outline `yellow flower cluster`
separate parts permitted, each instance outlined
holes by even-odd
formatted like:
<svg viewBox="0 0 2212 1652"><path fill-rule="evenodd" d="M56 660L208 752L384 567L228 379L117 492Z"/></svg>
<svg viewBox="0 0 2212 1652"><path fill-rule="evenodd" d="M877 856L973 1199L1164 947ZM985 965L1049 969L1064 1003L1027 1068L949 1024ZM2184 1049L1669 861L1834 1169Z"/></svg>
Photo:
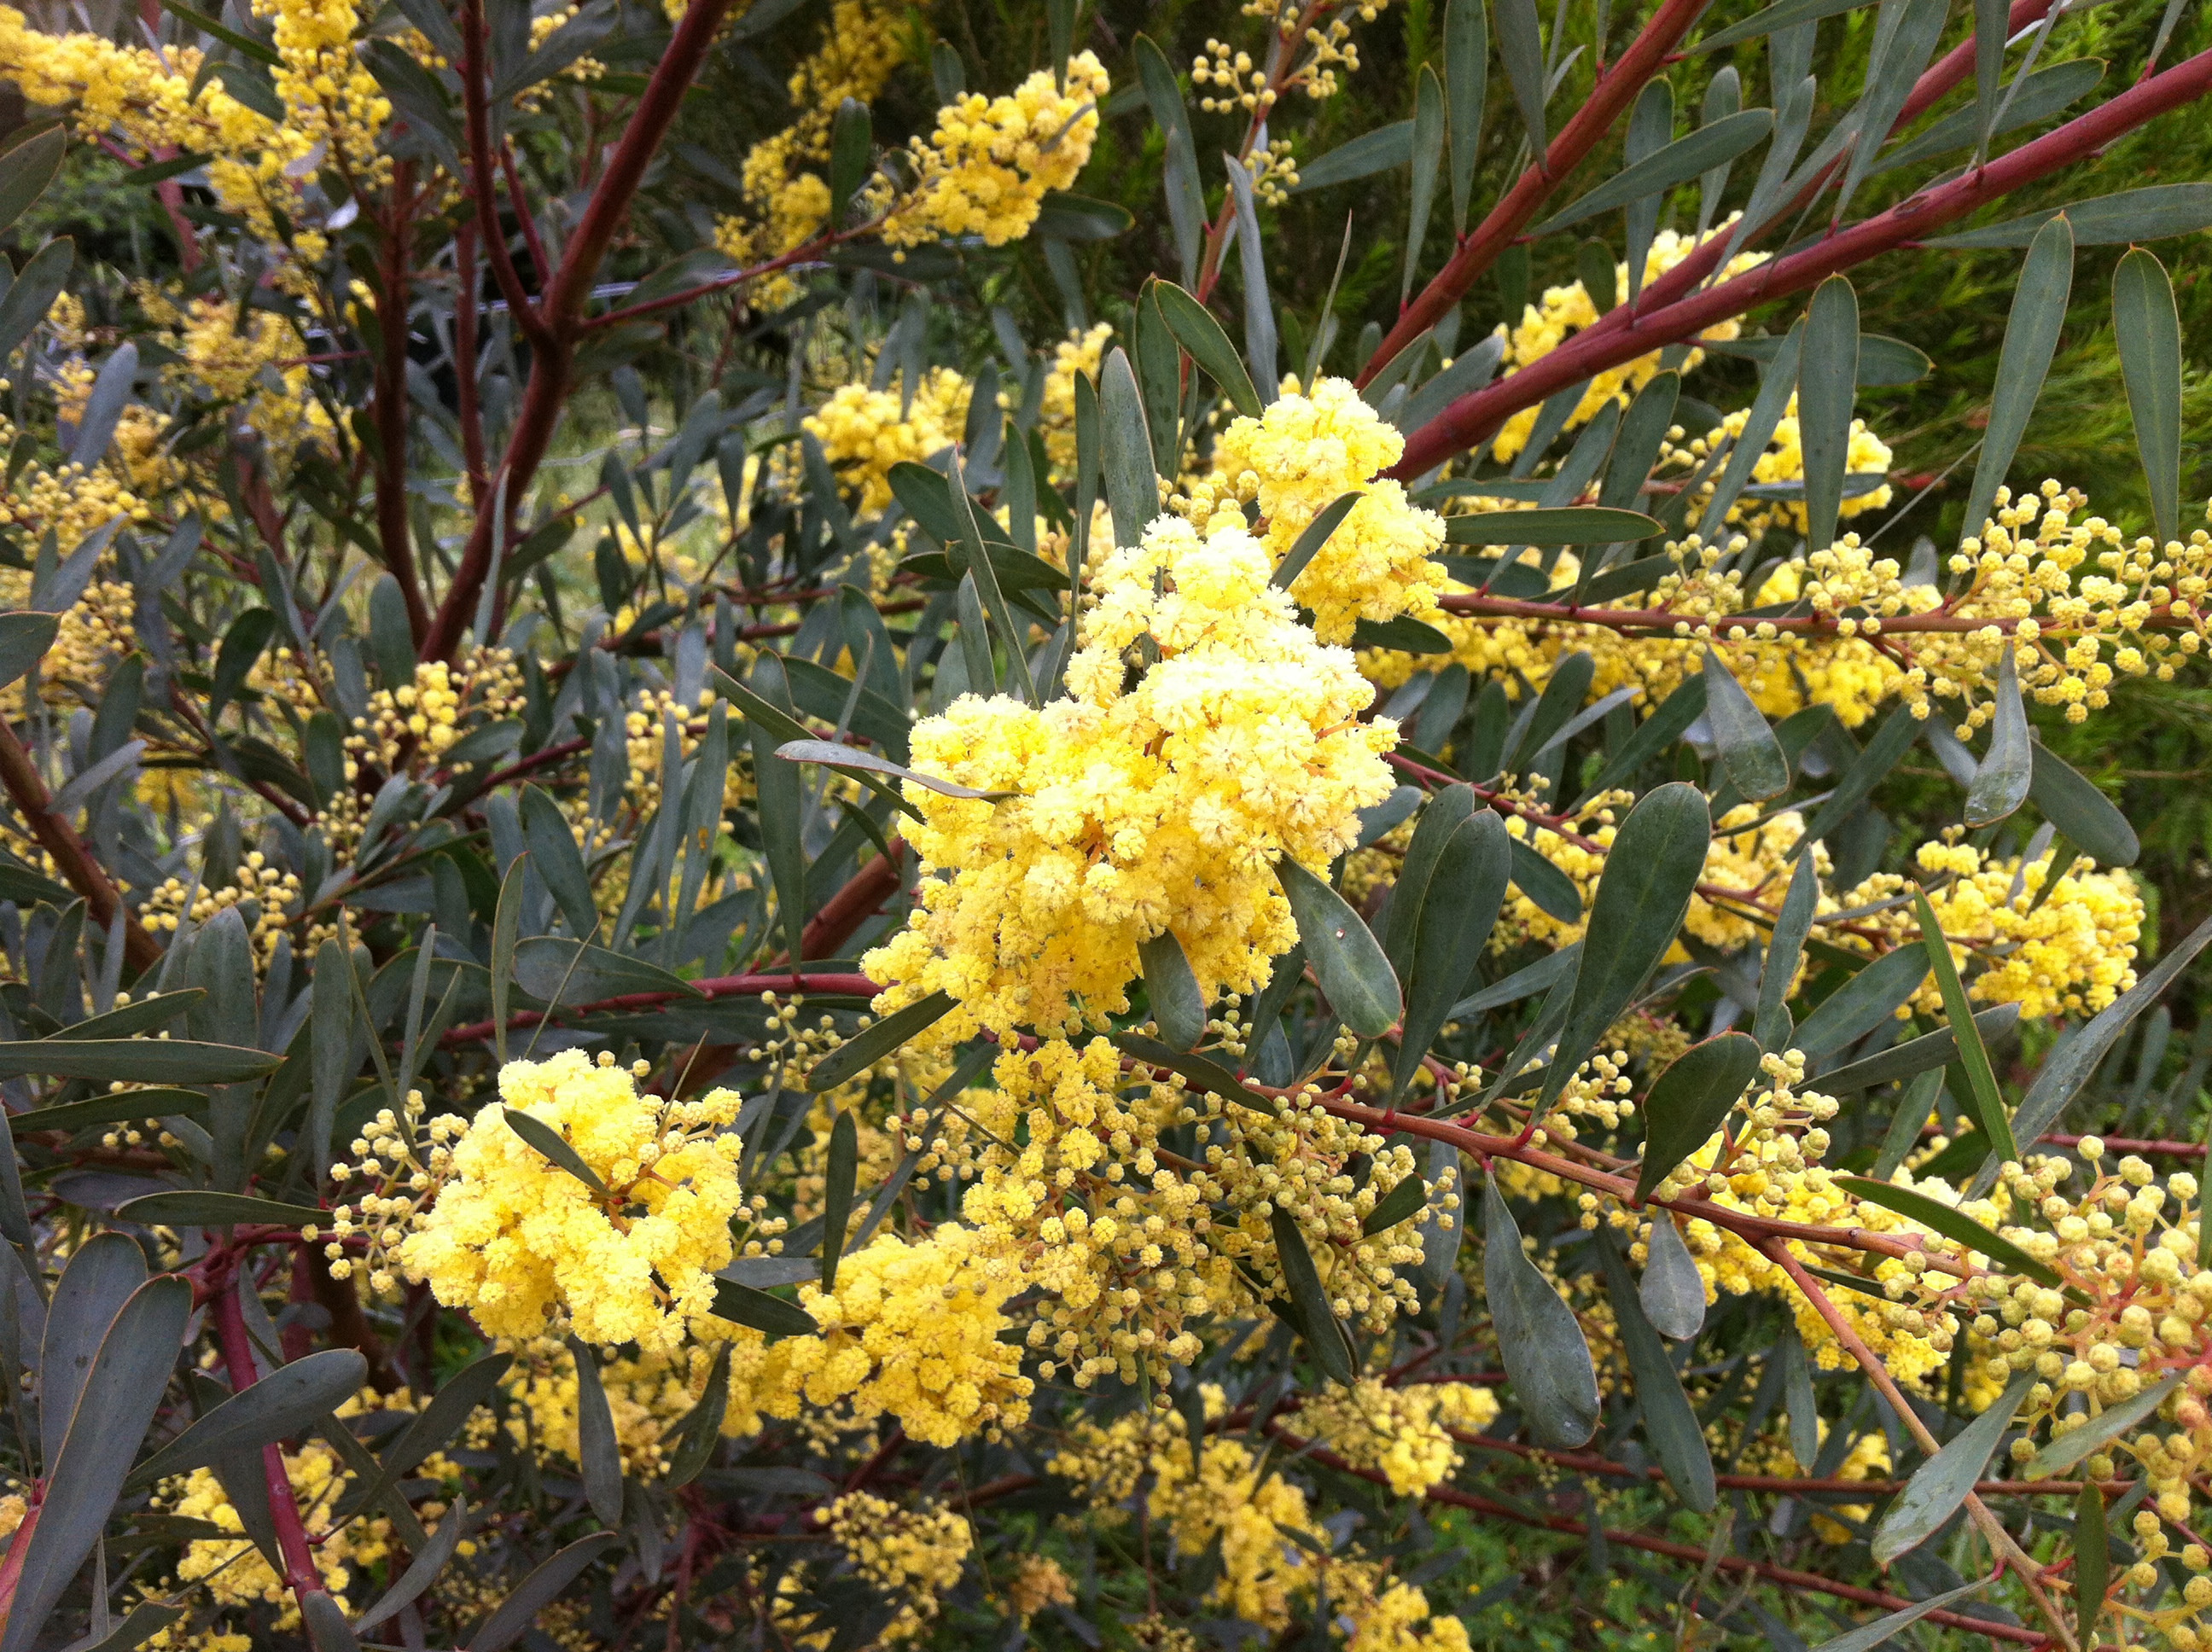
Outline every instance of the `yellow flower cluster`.
<svg viewBox="0 0 2212 1652"><path fill-rule="evenodd" d="M640 1096L631 1072L568 1049L540 1062L511 1061L499 1073L500 1097L465 1123L447 1115L430 1121L427 1160L387 1112L355 1151L364 1155L353 1170L400 1190L366 1195L336 1215L330 1231L342 1240L356 1226L407 1229L387 1249L410 1280L428 1284L440 1302L469 1311L489 1336L524 1339L571 1328L585 1342L607 1347L634 1341L647 1354L668 1354L713 1315L716 1271L730 1263L736 1247L730 1224L744 1207L736 1175L742 1139L726 1132L740 1102L735 1092L720 1089L695 1102ZM507 1121L509 1110L528 1115L563 1140L600 1184L592 1187L532 1145Z"/></svg>
<svg viewBox="0 0 2212 1652"><path fill-rule="evenodd" d="M1056 346L1053 361L1046 375L1038 415L1038 427L1043 436L1048 458L1057 474L1071 474L1079 459L1075 428L1075 379L1079 375L1095 380L1100 370L1107 343L1114 332L1110 323L1098 322L1082 332L1073 332ZM1011 392L1002 392L1002 400L1011 400Z"/></svg>
<svg viewBox="0 0 2212 1652"><path fill-rule="evenodd" d="M1522 318L1508 331L1504 371L1508 377L1552 352L1574 333L1595 324L1602 313L1580 279L1547 289L1540 303L1525 306ZM1623 404L1662 370L1662 352L1656 349L1595 375L1563 428L1571 431L1588 422L1608 401ZM1644 281L1647 285L1674 267L1700 246L1700 239L1669 229L1656 233L1646 258ZM1511 416L1496 437L1492 450L1496 459L1507 462L1519 454L1533 430L1540 410L1533 407ZM1717 280L1733 276L1763 262L1765 253L1745 252L1734 258ZM1740 335L1741 324L1734 319L1714 325L1702 337L1715 342L1732 340ZM1625 262L1615 266L1616 293L1626 301L1629 274ZM1704 351L1692 347L1682 361L1681 371L1688 372L1703 361ZM1731 233L1734 216L1706 237Z"/></svg>
<svg viewBox="0 0 2212 1652"><path fill-rule="evenodd" d="M96 578L60 617L53 644L38 662L38 687L43 695L64 689L88 705L97 705L117 662L137 647L136 623L137 595L131 585ZM29 570L0 568L0 608L20 609L27 604L33 579ZM28 677L0 689L0 714L13 718L21 716L32 683Z"/></svg>
<svg viewBox="0 0 2212 1652"><path fill-rule="evenodd" d="M1384 1473L1395 1495L1418 1497L1453 1475L1462 1459L1450 1429L1480 1431L1497 1418L1500 1408L1495 1394L1486 1386L1460 1383L1419 1383L1388 1388L1379 1377L1364 1376L1352 1388L1334 1388L1305 1401L1297 1412L1301 1428L1356 1467Z"/></svg>
<svg viewBox="0 0 2212 1652"><path fill-rule="evenodd" d="M1279 563L1316 517L1344 494L1358 489L1362 497L1289 586L1293 598L1313 613L1315 633L1325 643L1346 642L1360 618L1382 623L1403 614L1431 615L1447 574L1443 565L1430 560L1443 543L1443 522L1434 513L1410 505L1401 483L1379 476L1403 455L1403 439L1345 380L1324 378L1308 396L1291 392L1277 398L1259 418L1238 417L1220 434L1213 455L1214 479L1194 485L1182 509L1195 521L1214 516L1225 501L1255 501L1265 523L1264 543L1272 559Z"/></svg>
<svg viewBox="0 0 2212 1652"><path fill-rule="evenodd" d="M146 316L161 330L158 337L179 358L162 369L165 382L234 410L238 422L258 436L267 459L280 473L303 445L327 445L333 429L328 412L313 393L308 346L291 318L258 308L241 315L239 306L217 295L193 299L181 306L149 283L141 283L137 293ZM160 432L149 423L140 439L145 448L132 462L134 481L143 469L159 477Z"/></svg>
<svg viewBox="0 0 2212 1652"><path fill-rule="evenodd" d="M1050 70L1034 72L1012 94L991 100L973 93L939 110L933 136L909 147L917 179L911 193L893 205L882 233L886 242L902 246L942 237L980 236L988 246L999 246L1024 237L1035 222L1047 191L1068 189L1089 159L1099 125L1099 106L1111 88L1109 76L1093 52L1085 51L1068 60L1063 91Z"/></svg>
<svg viewBox="0 0 2212 1652"><path fill-rule="evenodd" d="M177 1584L202 1587L216 1609L240 1610L262 1603L277 1608L277 1627L296 1627L300 1614L290 1591L259 1547L246 1536L242 1519L212 1468L200 1467L159 1489L157 1501L170 1516L218 1527L227 1536L195 1538L185 1546L175 1574ZM387 1524L380 1519L341 1526L313 1550L318 1573L342 1610L350 1611L345 1596L356 1568L374 1566L388 1552ZM295 1497L309 1519L327 1516L347 1481L346 1467L331 1446L311 1440L296 1451L284 1453L284 1466Z"/></svg>
<svg viewBox="0 0 2212 1652"><path fill-rule="evenodd" d="M412 752L433 765L475 726L519 713L525 701L523 675L510 649L472 649L455 665L440 660L417 663L413 683L372 692L367 713L355 720L354 731L346 739L348 780L356 777L358 762L365 759L395 772Z"/></svg>
<svg viewBox="0 0 2212 1652"><path fill-rule="evenodd" d="M1750 477L1753 484L1802 483L1805 472L1796 398L1794 392L1765 450L1754 463ZM1728 512L1727 521L1754 534L1784 524L1802 535L1808 531L1809 519L1803 501L1794 499L1770 500L1747 495L1739 498ZM1853 477L1886 477L1893 459L1893 450L1857 418L1851 421L1845 470ZM1892 488L1886 483L1845 495L1838 513L1844 519L1888 507L1893 498ZM1739 440L1749 419L1748 408L1727 416L1721 427L1686 450L1692 458L1701 460L1724 439Z"/></svg>
<svg viewBox="0 0 2212 1652"><path fill-rule="evenodd" d="M842 386L801 422L804 428L821 443L826 458L844 480L859 488L863 513L883 511L893 500L888 473L897 463L925 461L959 440L966 424L974 386L955 370L940 367L925 372L902 416L903 398L898 378L882 392L856 383Z"/></svg>
<svg viewBox="0 0 2212 1652"><path fill-rule="evenodd" d="M1346 652L1322 647L1295 618L1288 594L1270 586L1267 552L1231 508L1200 530L1171 516L1155 520L1139 546L1113 551L1091 581L1097 597L1067 675L1074 696L1037 709L1007 696L965 695L914 729L913 767L1007 799L953 798L909 780L904 791L922 817L907 830L927 872L910 925L864 960L884 1014L941 989L958 1003L932 1036L957 1042L981 1028L1066 1032L1125 1010L1142 941L1172 930L1206 997L1255 990L1296 932L1273 872L1279 856L1321 867L1355 841L1357 813L1391 789L1380 755L1395 741L1395 724L1355 720L1373 697ZM1158 657L1125 687L1141 638Z"/></svg>
<svg viewBox="0 0 2212 1652"><path fill-rule="evenodd" d="M1009 1325L1004 1304L1024 1285L1019 1269L981 1233L948 1223L915 1242L885 1233L841 1259L835 1294L823 1294L817 1283L800 1286L799 1302L821 1327L819 1335L789 1337L762 1349L758 1334L723 1325L705 1327L703 1335L733 1341L732 1399L724 1432L739 1436L757 1430L761 1413L786 1418L798 1416L800 1401L825 1410L848 1402L859 1418L890 1414L917 1441L949 1447L974 1434L993 1438L1027 1420L1032 1382L1020 1374L1020 1350L1000 1339Z"/></svg>
<svg viewBox="0 0 2212 1652"><path fill-rule="evenodd" d="M673 1430L696 1403L684 1364L656 1354L616 1360L600 1368L599 1375L625 1476L650 1479L665 1472ZM582 1462L579 1430L579 1379L571 1350L560 1341L541 1337L526 1345L501 1384L517 1407L508 1418L508 1429L519 1445L533 1443L574 1463Z"/></svg>
<svg viewBox="0 0 2212 1652"><path fill-rule="evenodd" d="M173 875L148 894L141 920L155 932L174 934L187 920L197 929L222 910L236 908L246 922L258 962L267 964L279 938L289 927L304 891L298 874L270 863L261 850L246 853L225 884L210 887L196 881L190 886Z"/></svg>
<svg viewBox="0 0 2212 1652"><path fill-rule="evenodd" d="M897 1614L880 1637L883 1644L896 1644L918 1637L933 1623L942 1598L957 1583L974 1540L968 1520L945 1509L907 1510L864 1491L846 1494L817 1513L861 1577L898 1605Z"/></svg>

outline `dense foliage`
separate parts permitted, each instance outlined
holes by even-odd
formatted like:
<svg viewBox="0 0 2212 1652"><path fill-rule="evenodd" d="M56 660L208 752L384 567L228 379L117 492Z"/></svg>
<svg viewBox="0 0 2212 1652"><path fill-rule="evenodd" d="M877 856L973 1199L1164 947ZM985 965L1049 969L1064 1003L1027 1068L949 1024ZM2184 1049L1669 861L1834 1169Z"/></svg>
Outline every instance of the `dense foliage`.
<svg viewBox="0 0 2212 1652"><path fill-rule="evenodd" d="M1477 1645L2212 1645L2212 1232L2199 1197L2212 1033L2190 972L2212 936L2201 842L2212 557L2197 447L2212 32L2186 5L1876 0L1539 7L1531 0L981 6L884 0L257 0L215 13L165 0L130 16L0 12L0 75L22 101L1 152L0 1097L13 1151L0 1156L0 1652L361 1647L1301 1647L1464 1652Z"/></svg>

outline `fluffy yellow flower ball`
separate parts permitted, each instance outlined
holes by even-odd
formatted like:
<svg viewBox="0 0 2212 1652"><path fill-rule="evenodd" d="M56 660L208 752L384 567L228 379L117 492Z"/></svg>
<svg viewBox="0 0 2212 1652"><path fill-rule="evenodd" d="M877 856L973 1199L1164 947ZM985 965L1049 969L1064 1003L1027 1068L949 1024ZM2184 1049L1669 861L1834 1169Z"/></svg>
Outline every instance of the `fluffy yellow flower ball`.
<svg viewBox="0 0 2212 1652"><path fill-rule="evenodd" d="M908 781L906 795L923 817L908 830L927 872L909 926L862 962L872 978L890 984L876 1006L886 1013L940 989L959 1002L934 1036L955 1042L982 1029L1066 1033L1126 1010L1140 943L1171 929L1206 996L1255 990L1296 933L1273 870L1282 855L1319 868L1356 841L1357 811L1388 794L1395 724L1356 720L1373 696L1347 651L1321 647L1295 617L1289 596L1268 584L1272 560L1232 508L1200 531L1172 516L1156 519L1139 546L1112 552L1093 581L1099 596L1067 676L1076 697L1036 709L1011 698L965 695L914 729L913 766L978 789L1016 793L1002 801L951 798ZM1124 652L1148 635L1160 657L1127 688Z"/></svg>
<svg viewBox="0 0 2212 1652"><path fill-rule="evenodd" d="M605 1346L635 1340L647 1353L672 1351L690 1327L710 1317L717 1271L732 1260L730 1221L741 1204L737 1173L741 1139L717 1130L734 1121L740 1097L724 1089L691 1103L639 1096L629 1071L565 1050L542 1062L511 1061L499 1074L500 1101L480 1110L451 1151L452 1177L397 1250L410 1279L428 1283L441 1303L470 1311L488 1336L523 1339L570 1327L584 1341ZM509 1108L527 1114L563 1137L611 1192L603 1197L526 1142L504 1117Z"/></svg>
<svg viewBox="0 0 2212 1652"><path fill-rule="evenodd" d="M1315 632L1324 643L1348 641L1359 618L1382 623L1404 613L1432 613L1448 571L1430 558L1443 544L1443 520L1433 513L1409 504L1401 483L1376 478L1402 455L1404 440L1344 379L1322 379L1309 395L1282 395L1257 419L1240 416L1221 434L1214 462L1243 496L1255 497L1266 522L1266 544L1272 559L1279 562L1315 518L1346 492L1361 489L1362 498L1289 587L1295 600L1313 611Z"/></svg>
<svg viewBox="0 0 2212 1652"><path fill-rule="evenodd" d="M942 108L929 142L915 141L911 152L920 181L910 202L895 210L883 229L884 240L894 245L910 245L942 236L979 235L990 246L1020 240L1035 222L1047 191L1070 187L1090 157L1099 124L1098 106L1110 89L1110 79L1094 53L1085 51L1068 61L1063 92L1048 70L1032 73L1012 94L989 100L972 93Z"/></svg>

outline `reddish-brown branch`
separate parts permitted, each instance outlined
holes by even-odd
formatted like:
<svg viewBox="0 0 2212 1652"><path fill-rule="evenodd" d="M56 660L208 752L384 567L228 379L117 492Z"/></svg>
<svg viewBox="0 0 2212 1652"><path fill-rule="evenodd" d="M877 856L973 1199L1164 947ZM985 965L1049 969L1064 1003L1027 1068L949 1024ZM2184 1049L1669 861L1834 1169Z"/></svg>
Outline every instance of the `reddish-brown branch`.
<svg viewBox="0 0 2212 1652"><path fill-rule="evenodd" d="M1468 1430L1451 1428L1447 1430L1461 1443L1480 1449L1556 1464L1574 1472L1620 1479L1663 1480L1665 1471L1654 1464L1640 1469L1588 1452L1550 1450L1495 1438ZM1900 1491L1907 1482L1899 1480L1717 1473L1715 1478L1717 1487L1781 1496L1849 1494L1875 1497ZM1978 1481L1973 1491L1984 1496L2077 1496L2083 1483L2078 1480L1996 1480ZM2114 1496L2124 1489L2124 1481L2094 1482Z"/></svg>
<svg viewBox="0 0 2212 1652"><path fill-rule="evenodd" d="M414 555L407 500L407 464L410 404L407 377L408 293L414 203L412 161L397 161L384 232L377 307L380 351L375 372L374 414L379 450L375 461L375 500L379 540L383 562L398 586L405 606L412 639L419 647L428 629L429 615Z"/></svg>
<svg viewBox="0 0 2212 1652"><path fill-rule="evenodd" d="M732 0L697 0L684 13L641 96L544 293L538 317L546 336L534 342L530 374L501 470L499 498L478 501L476 518L455 574L419 648L423 659L449 660L459 647L487 579L496 577L493 561L503 521L516 512L550 446L570 387L574 344L580 332L582 312L602 261L729 9ZM496 224L483 228L490 173L489 154L476 163L480 225L497 268ZM481 30L480 3L471 0L471 27Z"/></svg>
<svg viewBox="0 0 2212 1652"><path fill-rule="evenodd" d="M312 1548L279 1443L264 1446L262 1457L270 1515L283 1564L284 1582L300 1602L311 1594L326 1592L315 1563ZM234 1392L241 1392L258 1380L259 1373L238 1295L238 1279L216 1281L211 1301L219 1347Z"/></svg>
<svg viewBox="0 0 2212 1652"><path fill-rule="evenodd" d="M1646 22L1626 52L1601 74L1581 108L1478 226L1462 242L1447 264L1402 311L1397 321L1359 373L1356 382L1363 387L1411 343L1437 323L1521 234L1551 194L1607 137L1616 122L1653 76L1662 71L1711 0L1668 0Z"/></svg>
<svg viewBox="0 0 2212 1652"><path fill-rule="evenodd" d="M890 859L878 855L854 874L806 923L801 935L802 961L835 956L856 931L898 891L902 883L906 848L903 838L893 837L888 841Z"/></svg>
<svg viewBox="0 0 2212 1652"><path fill-rule="evenodd" d="M1702 1565L1711 1563L1719 1571L1751 1576L1781 1587L1821 1594L1888 1612L1904 1609L1914 1603L1886 1592L1844 1583L1822 1576L1732 1555L1709 1557L1704 1547L1632 1532L1603 1529L1605 1541ZM1589 1538L1593 1531L1589 1523L1565 1515L1539 1515L1444 1485L1431 1488L1425 1499L1570 1536ZM2048 1637L2030 1629L1937 1609L1927 1614L1925 1620L2009 1642L2040 1645ZM1380 1472L1356 1467L1338 1455L1284 1430L1269 1430L1303 1456L1332 1470L1387 1485L1389 1477Z"/></svg>
<svg viewBox="0 0 2212 1652"><path fill-rule="evenodd" d="M498 187L490 147L486 58L486 27L483 0L465 0L460 23L465 52L462 75L470 167L470 185L477 228L496 283L517 325L536 349L550 348L551 340L514 263L498 216ZM518 195L514 203L518 218L527 220L526 206ZM479 514L488 507L488 499L479 495L473 502ZM536 273L542 282L546 274L542 264Z"/></svg>
<svg viewBox="0 0 2212 1652"><path fill-rule="evenodd" d="M135 976L150 968L161 957L161 947L134 915L128 915L120 892L75 829L52 807L52 799L36 765L5 720L0 720L0 779L27 825L66 881L86 901L88 917L103 932L114 923L117 913L126 912L124 926L125 958Z"/></svg>
<svg viewBox="0 0 2212 1652"><path fill-rule="evenodd" d="M489 486L486 452L477 380L478 363L477 324L479 302L477 253L478 225L473 217L465 219L456 227L454 241L456 288L453 342L456 376L457 413L461 429L464 459L472 508L483 508Z"/></svg>
<svg viewBox="0 0 2212 1652"><path fill-rule="evenodd" d="M1512 376L1461 398L1408 439L1404 456L1390 474L1401 478L1418 477L1494 434L1515 413L1540 404L1561 389L1667 345L1693 338L1711 325L1801 291L1887 251L1911 245L1979 207L2087 157L2128 132L2212 92L2212 51L2146 81L2056 131L1883 212L1699 292L1692 289L1720 253L1717 237L1705 257L1686 259L1651 285L1633 313L1625 305Z"/></svg>

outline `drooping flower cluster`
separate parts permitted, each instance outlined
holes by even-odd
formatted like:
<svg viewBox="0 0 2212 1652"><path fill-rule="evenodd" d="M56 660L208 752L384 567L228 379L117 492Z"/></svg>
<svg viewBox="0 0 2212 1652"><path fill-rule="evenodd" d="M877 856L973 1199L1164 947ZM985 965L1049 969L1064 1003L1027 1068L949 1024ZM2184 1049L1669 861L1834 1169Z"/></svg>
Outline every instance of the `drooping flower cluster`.
<svg viewBox="0 0 2212 1652"><path fill-rule="evenodd" d="M817 1514L860 1576L898 1605L897 1615L882 1634L883 1644L896 1644L919 1637L935 1619L942 1598L957 1582L974 1541L969 1521L947 1509L905 1509L864 1491L845 1494Z"/></svg>
<svg viewBox="0 0 2212 1652"><path fill-rule="evenodd" d="M1273 869L1281 856L1318 868L1353 843L1357 812L1391 789L1380 755L1396 739L1394 724L1354 720L1372 698L1347 653L1319 646L1268 579L1273 563L1237 512L1224 512L1200 530L1172 517L1154 521L1139 546L1113 551L1091 581L1098 598L1067 674L1075 696L1038 709L1006 696L966 695L913 731L913 768L1004 799L954 797L909 780L906 795L922 817L907 833L928 870L910 926L863 960L872 978L890 984L877 1005L884 1013L941 989L958 1001L936 1035L957 1042L980 1028L1068 1032L1126 1009L1141 942L1172 931L1206 997L1255 990L1296 934ZM1158 654L1127 681L1140 638Z"/></svg>
<svg viewBox="0 0 2212 1652"><path fill-rule="evenodd" d="M1350 1388L1334 1388L1304 1402L1298 1413L1298 1425L1356 1467L1382 1472L1395 1495L1418 1497L1451 1477L1461 1462L1461 1453L1450 1429L1480 1432L1500 1414L1498 1398L1486 1386L1457 1383L1415 1383L1400 1387L1387 1386L1379 1377L1364 1376Z"/></svg>
<svg viewBox="0 0 2212 1652"><path fill-rule="evenodd" d="M825 458L843 480L860 488L862 512L880 512L893 501L889 471L900 462L924 462L960 439L969 415L973 386L951 368L937 367L925 374L908 399L896 376L886 389L876 390L860 385L842 386L802 422L804 428L822 444Z"/></svg>

